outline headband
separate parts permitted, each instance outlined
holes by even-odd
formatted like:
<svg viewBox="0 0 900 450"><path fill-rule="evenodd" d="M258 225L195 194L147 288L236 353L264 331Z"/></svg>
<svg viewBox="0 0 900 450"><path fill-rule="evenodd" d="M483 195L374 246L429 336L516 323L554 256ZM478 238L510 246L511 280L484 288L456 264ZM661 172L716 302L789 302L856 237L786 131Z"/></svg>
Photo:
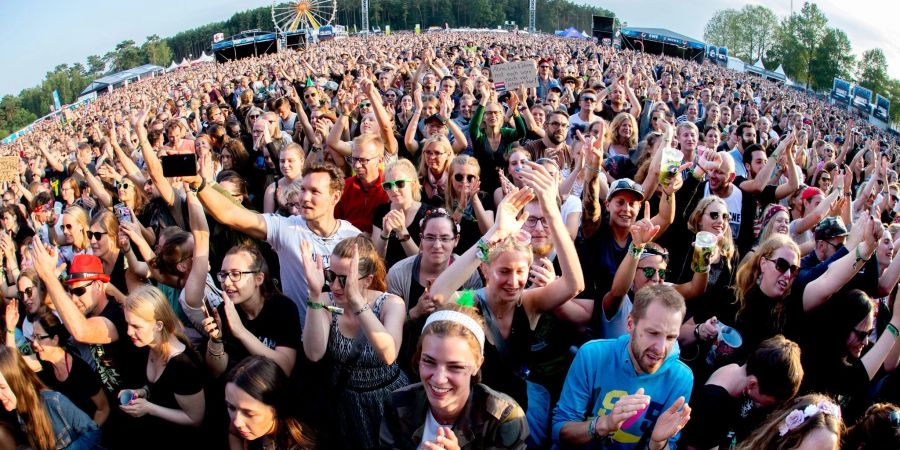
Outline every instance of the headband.
<svg viewBox="0 0 900 450"><path fill-rule="evenodd" d="M485 339L485 335L483 330L476 321L466 314L451 310L441 310L433 313L428 317L422 331L424 331L431 323L441 321L447 321L460 324L474 334L479 343L482 356L484 353Z"/></svg>
<svg viewBox="0 0 900 450"><path fill-rule="evenodd" d="M831 415L835 417L839 420L841 419L841 412L839 407L830 401L821 401L817 404L811 404L802 409L796 409L789 414L779 426L779 435L783 437L792 430L799 427L811 417L820 412L827 415Z"/></svg>

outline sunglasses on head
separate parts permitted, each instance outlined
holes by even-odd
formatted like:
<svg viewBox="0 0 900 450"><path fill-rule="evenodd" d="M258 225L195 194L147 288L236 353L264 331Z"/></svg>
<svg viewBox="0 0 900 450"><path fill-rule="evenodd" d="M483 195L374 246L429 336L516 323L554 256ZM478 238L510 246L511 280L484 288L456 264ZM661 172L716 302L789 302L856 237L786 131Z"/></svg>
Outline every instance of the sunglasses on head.
<svg viewBox="0 0 900 450"><path fill-rule="evenodd" d="M397 189L403 189L406 185L406 183L412 182L412 180L406 179L400 179L392 181L386 181L382 183L382 188L387 192L391 191L396 186Z"/></svg>
<svg viewBox="0 0 900 450"><path fill-rule="evenodd" d="M468 174L469 175L459 174L459 173L454 175L454 179L458 182L462 182L465 180L471 183L475 181L477 177L476 175Z"/></svg>
<svg viewBox="0 0 900 450"><path fill-rule="evenodd" d="M85 233L89 239L95 239L99 241L102 237L103 236L109 234L105 232L95 232L89 231Z"/></svg>
<svg viewBox="0 0 900 450"><path fill-rule="evenodd" d="M769 261L774 263L775 267L778 272L783 273L790 271L789 275L795 275L800 268L796 265L792 264L783 258L779 258L775 259L765 258Z"/></svg>
<svg viewBox="0 0 900 450"><path fill-rule="evenodd" d="M651 267L639 267L640 270L642 270L644 276L648 279L652 279L654 275L658 273L660 279L664 279L668 273L668 269L658 269Z"/></svg>
<svg viewBox="0 0 900 450"><path fill-rule="evenodd" d="M721 213L717 211L710 211L708 214L711 219L713 220L717 220L721 217L727 222L731 221L730 220L731 216L729 213Z"/></svg>

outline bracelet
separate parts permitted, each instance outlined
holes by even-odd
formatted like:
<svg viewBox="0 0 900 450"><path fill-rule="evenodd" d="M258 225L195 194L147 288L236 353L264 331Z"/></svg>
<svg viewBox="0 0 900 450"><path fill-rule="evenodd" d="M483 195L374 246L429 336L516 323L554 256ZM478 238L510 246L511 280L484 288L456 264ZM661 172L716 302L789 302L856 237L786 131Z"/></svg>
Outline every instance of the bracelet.
<svg viewBox="0 0 900 450"><path fill-rule="evenodd" d="M401 243L402 243L407 241L411 239L411 236L408 232L405 237L399 238L396 240Z"/></svg>
<svg viewBox="0 0 900 450"><path fill-rule="evenodd" d="M491 247L489 243L482 237L478 240L476 244L477 250L476 255L481 262L487 263L489 258Z"/></svg>
<svg viewBox="0 0 900 450"><path fill-rule="evenodd" d="M215 352L213 351L211 346L207 345L207 353L211 356L217 358L219 358L225 355L224 347L220 352Z"/></svg>
<svg viewBox="0 0 900 450"><path fill-rule="evenodd" d="M635 246L632 241L629 245L629 254L630 254L632 258L639 259L644 250L644 246Z"/></svg>
<svg viewBox="0 0 900 450"><path fill-rule="evenodd" d="M342 315L344 311L343 308L339 307L311 301L307 301L306 304L309 309L323 309L328 311L332 313Z"/></svg>
<svg viewBox="0 0 900 450"><path fill-rule="evenodd" d="M206 179L201 177L201 183L199 184L197 188L191 188L191 191L196 194L203 190L203 189L207 187Z"/></svg>
<svg viewBox="0 0 900 450"><path fill-rule="evenodd" d="M7 329L7 334L15 335L15 329Z"/></svg>
<svg viewBox="0 0 900 450"><path fill-rule="evenodd" d="M382 234L378 236L381 238L379 239L385 240L385 241L390 239L390 234L387 235L389 236L385 236Z"/></svg>
<svg viewBox="0 0 900 450"><path fill-rule="evenodd" d="M895 326L891 323L888 323L886 327L886 331L890 333L896 338L900 337L900 330Z"/></svg>
<svg viewBox="0 0 900 450"><path fill-rule="evenodd" d="M585 166L585 169L589 171L598 175L603 171L599 168L595 169L594 168L589 166Z"/></svg>
<svg viewBox="0 0 900 450"><path fill-rule="evenodd" d="M861 261L866 262L870 259L863 258L859 249L858 245L855 249L855 251L856 259L853 265L854 266Z"/></svg>
<svg viewBox="0 0 900 450"><path fill-rule="evenodd" d="M371 309L368 303L361 308L357 311L354 312L355 315L358 316L362 314L364 312Z"/></svg>

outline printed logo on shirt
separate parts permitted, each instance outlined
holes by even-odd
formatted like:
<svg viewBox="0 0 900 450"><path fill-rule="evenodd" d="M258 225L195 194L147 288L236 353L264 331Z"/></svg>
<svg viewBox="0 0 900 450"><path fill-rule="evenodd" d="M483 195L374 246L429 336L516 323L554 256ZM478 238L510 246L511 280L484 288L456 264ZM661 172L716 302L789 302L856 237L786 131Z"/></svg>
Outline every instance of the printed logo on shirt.
<svg viewBox="0 0 900 450"><path fill-rule="evenodd" d="M268 348L274 350L277 345L277 344L274 340L267 337L262 336L258 337L258 338L262 344L266 346Z"/></svg>
<svg viewBox="0 0 900 450"><path fill-rule="evenodd" d="M633 434L621 429L616 432L612 438L614 441L629 444L638 442L644 433L652 431L652 428L658 418L664 410L664 405L658 402L651 400L649 405L645 411L641 414L639 429L642 433L639 435ZM612 390L606 394L601 404L601 408L596 413L597 416L603 416L612 412L616 401L625 396L630 394L623 390ZM628 428L633 430L635 425L631 424Z"/></svg>

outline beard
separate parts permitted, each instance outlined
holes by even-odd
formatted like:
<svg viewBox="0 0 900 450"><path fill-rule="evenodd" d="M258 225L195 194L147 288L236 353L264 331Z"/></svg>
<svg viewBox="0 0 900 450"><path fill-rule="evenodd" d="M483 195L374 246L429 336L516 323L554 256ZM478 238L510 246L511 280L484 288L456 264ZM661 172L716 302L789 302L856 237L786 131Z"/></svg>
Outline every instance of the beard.
<svg viewBox="0 0 900 450"><path fill-rule="evenodd" d="M535 259L546 257L552 252L553 248L553 244L550 242L539 246L532 245L532 252Z"/></svg>
<svg viewBox="0 0 900 450"><path fill-rule="evenodd" d="M548 134L548 138L553 145L558 145L564 142L566 136L564 132L562 133L552 133Z"/></svg>

